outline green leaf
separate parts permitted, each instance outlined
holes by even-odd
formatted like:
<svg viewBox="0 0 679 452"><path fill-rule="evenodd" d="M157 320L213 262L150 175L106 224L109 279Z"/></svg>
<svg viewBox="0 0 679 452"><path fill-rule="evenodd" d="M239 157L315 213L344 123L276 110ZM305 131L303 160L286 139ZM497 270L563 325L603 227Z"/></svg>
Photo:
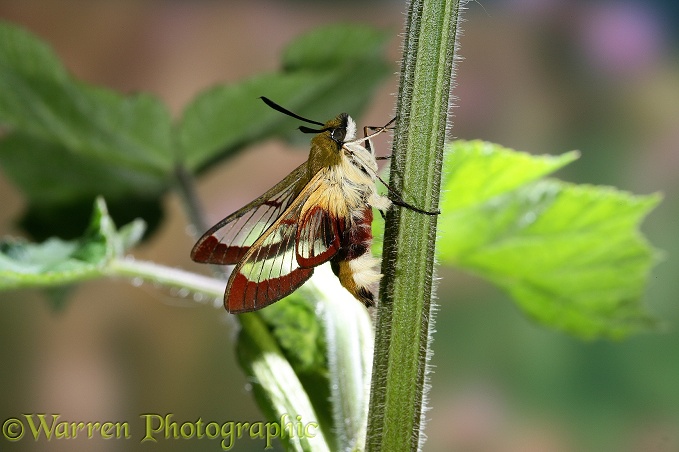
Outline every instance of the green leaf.
<svg viewBox="0 0 679 452"><path fill-rule="evenodd" d="M373 327L369 313L362 304L357 302L347 291L342 288L336 276L327 268L318 268L312 281L317 289L319 302L317 311L323 323L327 345L328 381L330 392L328 399L332 413L332 431L335 446L334 450L349 450L356 451L365 450L368 406L374 343ZM321 290L330 295L323 295Z"/></svg>
<svg viewBox="0 0 679 452"><path fill-rule="evenodd" d="M283 52L283 74L311 73L317 75L328 74L328 80L309 86L297 93L291 93L279 101L288 108L308 118L324 122L342 112L346 112L356 118L365 107L375 89L383 79L393 73L395 68L384 56L384 50L387 39L392 34L363 25L346 23L342 24L326 25L302 35L289 44ZM280 130L289 134L285 137L290 139L289 126L293 133L300 122L292 120ZM308 143L308 138L302 137L301 142ZM299 137L299 133L294 133L293 137ZM293 95L288 102L289 95Z"/></svg>
<svg viewBox="0 0 679 452"><path fill-rule="evenodd" d="M327 366L325 355L325 344L322 330L315 313L315 305L308 298L293 294L286 298L284 303L277 303L261 311L261 316L276 338L278 343L297 373L327 373Z"/></svg>
<svg viewBox="0 0 679 452"><path fill-rule="evenodd" d="M30 200L38 200L43 204L64 204L74 199L93 198L102 193L118 198L133 196L140 193L156 193L164 187L156 178L146 173L129 171L125 168L108 163L102 160L83 156L75 156L62 146L19 133L12 133L0 142L0 161L3 169L17 186L22 187L24 193Z"/></svg>
<svg viewBox="0 0 679 452"><path fill-rule="evenodd" d="M317 267L313 278L296 292L282 300L256 313L258 321L267 328L267 333L273 337L297 376L307 395L324 436L334 450L363 450L364 446L373 344L373 333L369 314L363 305L357 302L340 284L328 265ZM283 415L271 402L277 398L281 383L258 379L248 362L243 362L244 370L252 380L260 383L256 388L257 399L263 411L273 420ZM252 329L248 328L239 338L239 349L244 357L252 357ZM244 326L253 327L249 316Z"/></svg>
<svg viewBox="0 0 679 452"><path fill-rule="evenodd" d="M185 163L190 170L200 170L218 159L232 155L246 144L276 133L307 143L309 138L297 131L300 121L289 118L271 109L257 98L265 96L305 117L323 122L344 111L356 116L363 108L378 83L392 70L381 54L386 35L364 26L350 25L336 25L315 30L293 41L284 52L283 70L273 73L260 75L239 83L216 86L202 93L186 108L178 130L178 140Z"/></svg>
<svg viewBox="0 0 679 452"><path fill-rule="evenodd" d="M584 338L604 337L619 338L648 327L653 323L641 303L645 282L657 255L638 231L640 222L660 200L659 195L635 196L612 188L570 184L554 180L536 180L573 160L577 154L570 153L557 157L527 155L489 143L456 141L450 146L444 197L441 205L439 255L441 263L457 266L485 277L509 293L526 313L542 323Z"/></svg>
<svg viewBox="0 0 679 452"><path fill-rule="evenodd" d="M15 26L0 21L0 121L10 128L61 146L74 153L154 174L160 177L173 168L173 157L170 151L170 121L169 112L159 100L147 94L121 96L113 91L85 84L74 79L65 70L54 54L44 43L25 31Z"/></svg>
<svg viewBox="0 0 679 452"><path fill-rule="evenodd" d="M64 237L75 237L86 222L90 206L96 196L105 196L117 221L125 223L141 215L153 226L160 217L158 199L169 183L174 160L170 145L170 114L159 100L147 94L124 96L109 90L85 84L71 77L48 46L27 32L15 26L0 21L0 122L8 131L0 141L0 166L28 197L29 207L21 223L35 237L40 239L55 234ZM124 209L117 208L123 202Z"/></svg>
<svg viewBox="0 0 679 452"><path fill-rule="evenodd" d="M298 73L289 75L275 74L262 75L233 85L221 85L210 89L200 94L185 110L178 132L178 141L182 149L185 165L192 170L200 170L220 158L230 156L243 149L246 144L262 138L271 133L272 129L279 127L284 122L291 124L283 115L267 107L258 97L265 95L283 104L290 99L293 93L305 92L307 86L313 86L321 81L328 78L311 73ZM295 126L289 125L289 129L293 130Z"/></svg>
<svg viewBox="0 0 679 452"><path fill-rule="evenodd" d="M78 240L66 241L56 238L49 239L39 244L30 243L22 240L5 239L0 244L0 290L28 287L45 286L58 286L101 276L105 271L105 265L113 259L122 256L127 249L139 241L145 227L141 220L131 223L117 231L102 199L97 199L90 226L82 238Z"/></svg>
<svg viewBox="0 0 679 452"><path fill-rule="evenodd" d="M330 383L328 377L327 351L322 323L317 315L318 307L314 301L318 298L318 294L309 289L309 282L304 288L290 295L280 302L272 305L258 313L269 330L300 381L315 411L316 419L327 440L331 445L334 441L335 430L332 424L332 408L330 404Z"/></svg>
<svg viewBox="0 0 679 452"><path fill-rule="evenodd" d="M237 351L240 364L253 385L253 392L260 407L266 416L273 422L277 422L282 429L291 422L294 426L299 421L304 426L315 423L315 427L310 430L314 436L281 435L280 440L286 445L286 450L303 451L323 451L330 450L323 431L319 425L319 419L315 412L308 395L290 364L285 358L274 338L268 330L259 313L245 313L238 317L243 327L240 332L237 345Z"/></svg>

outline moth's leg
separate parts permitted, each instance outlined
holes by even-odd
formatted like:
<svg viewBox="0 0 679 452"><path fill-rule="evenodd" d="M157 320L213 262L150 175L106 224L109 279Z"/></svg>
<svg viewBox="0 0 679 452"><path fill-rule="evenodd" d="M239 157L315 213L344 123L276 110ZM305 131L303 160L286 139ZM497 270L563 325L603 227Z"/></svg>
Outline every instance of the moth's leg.
<svg viewBox="0 0 679 452"><path fill-rule="evenodd" d="M421 209L406 202L399 193L398 193L377 174L377 177L387 189L390 195L387 199L388 199L390 203L398 206L403 207L416 212L427 215L436 215L440 214L440 210L428 211ZM376 203L371 204L376 206Z"/></svg>
<svg viewBox="0 0 679 452"><path fill-rule="evenodd" d="M370 200L371 205L379 210L384 219L385 215L384 211L389 208L391 204L397 205L422 214L429 215L436 215L440 214L440 210L428 211L421 209L406 202L399 193L398 193L378 175L376 174L377 177L387 189L391 196L389 197L375 195L373 199ZM394 118L383 127L364 126L364 137L366 144L366 149L374 155L372 148L372 145L369 138L369 130L375 130L379 131L388 130L393 130L395 127L388 127L398 119ZM387 156L375 158L379 160L387 159L391 158L391 155Z"/></svg>
<svg viewBox="0 0 679 452"><path fill-rule="evenodd" d="M370 139L367 138L369 134L368 130L374 130L378 129L378 128L370 126L364 126L363 128L364 132L365 146L368 151L372 154L374 154L374 152L372 148L372 144Z"/></svg>
<svg viewBox="0 0 679 452"><path fill-rule="evenodd" d="M380 127L372 126L364 126L363 131L364 129L364 140L366 144L366 149L374 155L373 147L371 142L369 138L368 138L370 134L369 131L377 131L377 134L383 131L388 130L394 130L394 127L388 127L397 120L394 118L388 122L385 126L378 126ZM389 159L392 156L386 156L384 157L376 157L377 160Z"/></svg>
<svg viewBox="0 0 679 452"><path fill-rule="evenodd" d="M410 210L421 214L433 216L438 215L442 212L438 209L434 211L427 211L414 206L406 202L399 196L398 198L394 199L392 198L391 200L393 204ZM392 194L393 196L393 191Z"/></svg>

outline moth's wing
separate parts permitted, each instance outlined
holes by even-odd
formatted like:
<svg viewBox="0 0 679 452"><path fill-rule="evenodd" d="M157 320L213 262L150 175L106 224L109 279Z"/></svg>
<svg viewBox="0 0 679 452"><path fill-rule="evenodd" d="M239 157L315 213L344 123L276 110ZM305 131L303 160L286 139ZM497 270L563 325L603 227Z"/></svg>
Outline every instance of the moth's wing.
<svg viewBox="0 0 679 452"><path fill-rule="evenodd" d="M298 264L302 267L315 267L327 261L335 255L340 250L340 235L344 230L344 219L334 217L323 205L316 204L304 209L298 225L296 244L296 257Z"/></svg>
<svg viewBox="0 0 679 452"><path fill-rule="evenodd" d="M314 267L332 258L339 249L339 239L330 238L332 232L324 229L329 246L324 247L318 243L304 244L309 240L316 240L312 230L319 230L326 221L320 220L324 215L321 211L309 210L306 205L310 198L317 199L327 188L325 181L325 170L320 170L310 181L286 210L259 238L249 249L234 269L230 277L225 294L225 308L232 313L249 312L269 305L292 293L312 276ZM313 265L309 266L299 264L305 260L313 259ZM314 213L304 214L305 209Z"/></svg>
<svg viewBox="0 0 679 452"><path fill-rule="evenodd" d="M191 259L197 262L224 265L233 265L239 262L262 233L269 228L294 201L298 194L302 181L306 176L307 166L305 162L297 168L284 179L254 201L218 222L201 237L194 246L191 252Z"/></svg>

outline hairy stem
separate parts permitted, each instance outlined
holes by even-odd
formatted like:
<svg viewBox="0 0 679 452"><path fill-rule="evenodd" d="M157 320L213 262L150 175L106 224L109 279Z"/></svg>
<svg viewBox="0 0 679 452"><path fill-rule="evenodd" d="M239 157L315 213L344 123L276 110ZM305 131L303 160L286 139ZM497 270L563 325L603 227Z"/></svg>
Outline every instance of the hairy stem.
<svg viewBox="0 0 679 452"><path fill-rule="evenodd" d="M368 430L368 450L406 451L420 449L423 441L422 427L430 336L432 325L432 282L437 218L404 208L399 208L389 211L385 232L382 286L378 311ZM390 183L403 197L405 201L427 211L435 210L438 204L444 140L448 123L448 113L460 0L413 0L409 7L397 109L398 119L395 132Z"/></svg>

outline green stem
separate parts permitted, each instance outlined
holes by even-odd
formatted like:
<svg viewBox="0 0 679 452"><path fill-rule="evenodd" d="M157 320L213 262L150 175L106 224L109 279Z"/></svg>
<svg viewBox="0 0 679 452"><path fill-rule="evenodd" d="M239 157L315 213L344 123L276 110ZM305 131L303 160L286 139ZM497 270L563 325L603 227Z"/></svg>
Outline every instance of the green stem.
<svg viewBox="0 0 679 452"><path fill-rule="evenodd" d="M148 281L172 289L186 291L186 295L193 294L195 299L199 299L195 295L200 295L214 299L222 299L224 290L225 282L212 278L175 268L169 267L151 262L137 260L130 257L113 259L105 268L108 275L128 278L134 283Z"/></svg>
<svg viewBox="0 0 679 452"><path fill-rule="evenodd" d="M430 335L433 326L431 302L437 216L429 216L402 208L389 211L385 231L382 286L377 317L375 350L368 427L368 450L402 451L420 449L423 441L423 413ZM401 193L407 202L427 211L435 210L438 204L444 139L446 133L460 0L412 0L408 15L397 110L398 120L395 133L390 180L391 186Z"/></svg>
<svg viewBox="0 0 679 452"><path fill-rule="evenodd" d="M200 234L207 229L208 225L205 223L202 209L196 192L194 178L189 172L183 164L179 163L175 167L175 171L176 189L181 198L184 208L193 227L196 231L196 235Z"/></svg>

